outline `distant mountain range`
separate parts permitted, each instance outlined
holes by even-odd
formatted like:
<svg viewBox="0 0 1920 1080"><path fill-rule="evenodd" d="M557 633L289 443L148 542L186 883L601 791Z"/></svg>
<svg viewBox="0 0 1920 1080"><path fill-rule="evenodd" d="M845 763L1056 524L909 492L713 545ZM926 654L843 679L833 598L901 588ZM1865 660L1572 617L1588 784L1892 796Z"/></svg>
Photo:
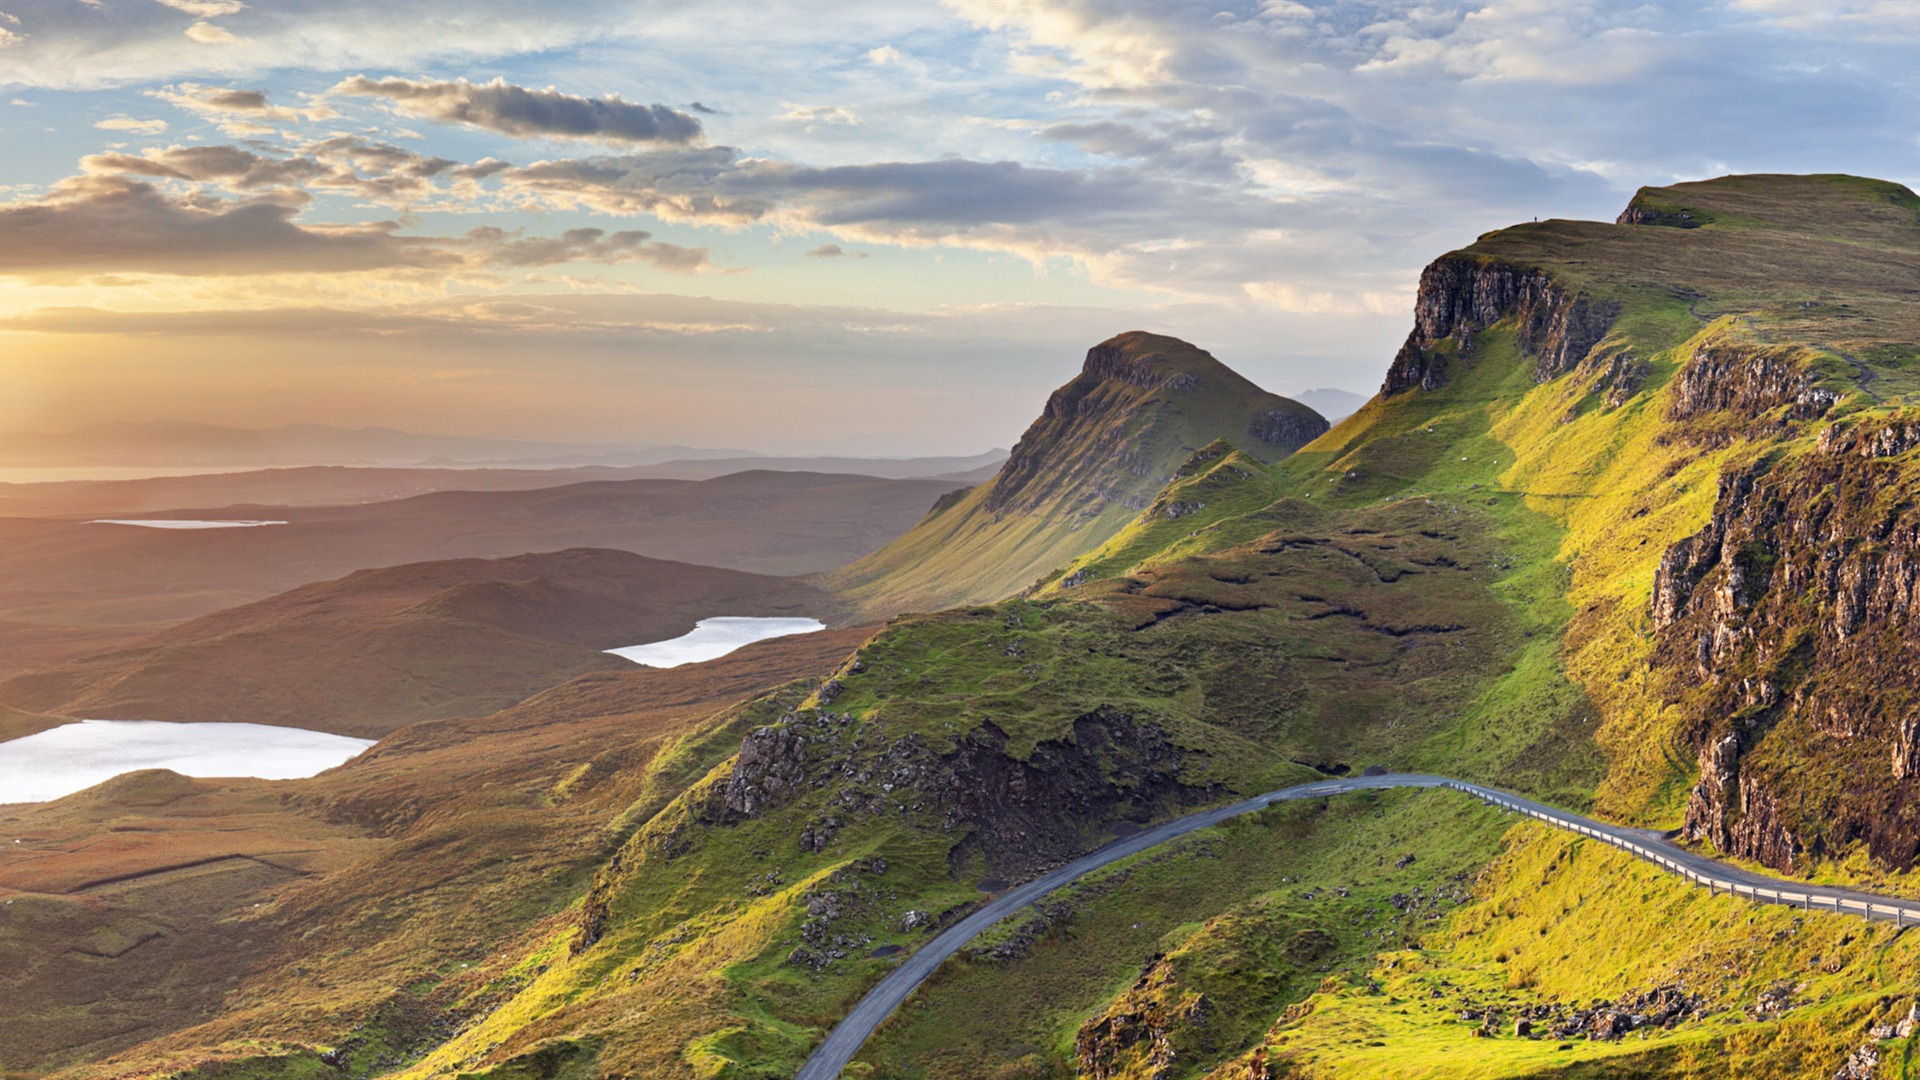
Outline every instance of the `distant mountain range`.
<svg viewBox="0 0 1920 1080"><path fill-rule="evenodd" d="M93 423L69 432L0 435L0 466L101 465L231 468L236 466L339 465L537 465L551 467L579 465L645 466L676 460L753 456L751 451L734 448L698 448L679 445L537 441L468 436L422 434L377 427L350 429L318 424L292 424L269 428L249 429L179 421Z"/></svg>
<svg viewBox="0 0 1920 1080"><path fill-rule="evenodd" d="M1337 423L1360 408L1368 400L1368 396L1336 388L1317 388L1293 394L1293 399L1312 408L1332 423Z"/></svg>

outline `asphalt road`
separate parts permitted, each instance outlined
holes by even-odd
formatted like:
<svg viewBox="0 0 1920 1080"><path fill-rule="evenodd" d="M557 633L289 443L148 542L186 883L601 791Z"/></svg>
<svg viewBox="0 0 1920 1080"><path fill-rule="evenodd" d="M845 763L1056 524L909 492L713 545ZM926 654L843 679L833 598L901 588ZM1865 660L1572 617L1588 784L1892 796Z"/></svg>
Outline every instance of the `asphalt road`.
<svg viewBox="0 0 1920 1080"><path fill-rule="evenodd" d="M1501 790L1429 774L1390 774L1381 776L1341 778L1290 787L1169 821L1116 841L991 899L986 905L925 944L863 997L795 1074L795 1080L835 1080L875 1029L944 961L992 925L1081 876L1175 838L1278 802L1321 797L1366 789L1444 786L1625 850L1704 887L1749 900L1920 924L1920 903L1835 887L1808 885L1759 875L1683 850L1656 831L1610 825L1555 809Z"/></svg>

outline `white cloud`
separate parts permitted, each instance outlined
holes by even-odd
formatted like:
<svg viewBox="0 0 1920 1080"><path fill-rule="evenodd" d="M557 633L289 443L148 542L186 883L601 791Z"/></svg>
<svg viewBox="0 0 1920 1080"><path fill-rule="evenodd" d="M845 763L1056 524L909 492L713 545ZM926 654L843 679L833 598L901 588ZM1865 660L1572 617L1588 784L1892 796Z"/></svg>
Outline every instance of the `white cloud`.
<svg viewBox="0 0 1920 1080"><path fill-rule="evenodd" d="M167 130L168 126L165 120L153 119L141 120L123 116L117 116L98 121L93 125L97 128L106 130L138 132L144 134L155 134Z"/></svg>
<svg viewBox="0 0 1920 1080"><path fill-rule="evenodd" d="M1395 291L1336 289L1274 281L1248 282L1242 287L1247 296L1262 305L1293 314L1394 316L1411 311L1416 293L1412 287Z"/></svg>
<svg viewBox="0 0 1920 1080"><path fill-rule="evenodd" d="M866 55L869 62L877 66L899 63L905 59L905 54L895 46L888 45L869 49Z"/></svg>
<svg viewBox="0 0 1920 1080"><path fill-rule="evenodd" d="M203 20L189 26L184 32L185 36L199 43L213 45L230 45L240 43L241 39L225 28Z"/></svg>
<svg viewBox="0 0 1920 1080"><path fill-rule="evenodd" d="M208 18L233 14L245 9L246 5L238 0L158 0L159 4L202 18Z"/></svg>
<svg viewBox="0 0 1920 1080"><path fill-rule="evenodd" d="M786 112L781 114L780 119L802 123L809 132L825 126L855 126L861 124L861 119L853 109L847 106L805 105L790 103L781 103Z"/></svg>

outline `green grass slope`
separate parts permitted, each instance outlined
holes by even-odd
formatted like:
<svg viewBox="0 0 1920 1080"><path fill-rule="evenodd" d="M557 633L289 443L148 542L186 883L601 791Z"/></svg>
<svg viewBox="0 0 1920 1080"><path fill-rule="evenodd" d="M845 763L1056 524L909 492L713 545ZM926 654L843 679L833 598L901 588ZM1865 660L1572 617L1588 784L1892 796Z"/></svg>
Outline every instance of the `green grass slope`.
<svg viewBox="0 0 1920 1080"><path fill-rule="evenodd" d="M824 582L876 613L934 609L1005 598L1106 540L1144 510L1189 455L1222 437L1262 463L1277 460L1325 430L1325 421L1305 406L1259 389L1205 352L1175 338L1130 331L1091 348L1081 374L1055 392L995 478L941 504L911 531L875 553L826 576Z"/></svg>

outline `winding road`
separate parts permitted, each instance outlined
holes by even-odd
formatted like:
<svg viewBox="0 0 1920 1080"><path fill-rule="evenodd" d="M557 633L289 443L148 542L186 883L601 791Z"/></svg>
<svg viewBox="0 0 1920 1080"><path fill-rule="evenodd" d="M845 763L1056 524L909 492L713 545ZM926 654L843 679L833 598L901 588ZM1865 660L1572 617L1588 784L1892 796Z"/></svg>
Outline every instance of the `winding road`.
<svg viewBox="0 0 1920 1080"><path fill-rule="evenodd" d="M1678 848L1657 831L1605 824L1493 788L1430 774L1390 774L1335 779L1294 786L1169 821L1116 841L997 896L980 909L934 937L866 994L797 1071L794 1080L835 1080L873 1032L944 961L989 927L1055 890L1091 872L1175 838L1282 801L1316 798L1362 790L1413 787L1444 787L1470 794L1487 802L1628 851L1709 890L1757 902L1920 924L1920 900L1905 900L1836 887L1806 885L1749 872Z"/></svg>

